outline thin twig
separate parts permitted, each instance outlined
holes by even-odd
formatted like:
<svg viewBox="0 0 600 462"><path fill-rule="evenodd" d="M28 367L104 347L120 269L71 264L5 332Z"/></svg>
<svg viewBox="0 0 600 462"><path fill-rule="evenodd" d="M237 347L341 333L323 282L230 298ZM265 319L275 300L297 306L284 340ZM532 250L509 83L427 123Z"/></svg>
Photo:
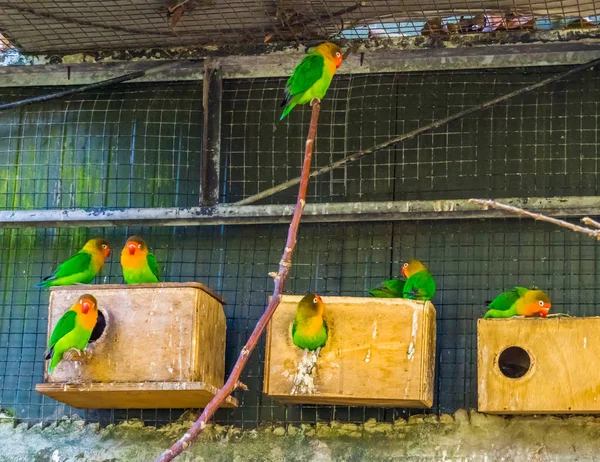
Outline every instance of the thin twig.
<svg viewBox="0 0 600 462"><path fill-rule="evenodd" d="M289 229L286 243L279 266L278 278L274 278L274 289L272 297L265 311L259 320L247 343L242 349L237 361L225 385L221 388L186 434L158 458L156 462L164 462L171 461L185 450L197 437L205 427L207 422L225 400L239 385L239 379L252 351L253 351L268 323L272 317L280 302L286 280L292 264L292 256L296 245L298 229L306 201L306 196L314 142L316 136L318 119L320 111L320 104L319 100L314 100L312 106L312 115L305 150L301 181L293 216Z"/></svg>
<svg viewBox="0 0 600 462"><path fill-rule="evenodd" d="M469 202L488 207L508 211L520 216L525 216L536 220L548 222L558 226L570 229L573 231L583 233L595 239L600 239L600 229L595 230L570 223L566 221L550 217L537 213L532 212L516 207L504 204L493 200L477 199L469 199Z"/></svg>
<svg viewBox="0 0 600 462"><path fill-rule="evenodd" d="M575 67L568 71L493 99L476 106L472 107L409 132L379 144L373 147L353 154L330 164L318 170L314 171L310 174L311 178L327 173L335 169L360 159L368 155L382 150L399 143L411 139L424 133L429 132L449 123L479 111L504 102L514 97L522 95L557 81L576 73L583 71L600 64L600 58ZM301 178L298 177L248 197L233 204L234 205L245 205L253 203L287 189L299 183Z"/></svg>
<svg viewBox="0 0 600 462"><path fill-rule="evenodd" d="M596 228L600 228L600 223L594 220L589 217L583 217L581 221L585 224Z"/></svg>

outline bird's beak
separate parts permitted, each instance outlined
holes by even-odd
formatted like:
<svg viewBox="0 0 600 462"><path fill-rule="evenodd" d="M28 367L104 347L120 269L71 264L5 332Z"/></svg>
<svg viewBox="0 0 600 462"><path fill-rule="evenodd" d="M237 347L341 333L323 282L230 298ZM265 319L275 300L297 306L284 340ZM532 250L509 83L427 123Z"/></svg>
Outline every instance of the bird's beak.
<svg viewBox="0 0 600 462"><path fill-rule="evenodd" d="M551 305L549 304L545 304L542 308L541 313L540 311L540 316L546 318L550 310Z"/></svg>
<svg viewBox="0 0 600 462"><path fill-rule="evenodd" d="M405 277L407 277L406 273L406 269L404 266L401 271L401 274Z"/></svg>
<svg viewBox="0 0 600 462"><path fill-rule="evenodd" d="M136 250L136 245L134 244L129 244L128 246L130 255L134 255Z"/></svg>
<svg viewBox="0 0 600 462"><path fill-rule="evenodd" d="M316 295L317 300L321 303L322 303L322 298L318 295Z"/></svg>
<svg viewBox="0 0 600 462"><path fill-rule="evenodd" d="M82 305L82 312L83 314L87 314L91 306L89 302L83 302Z"/></svg>
<svg viewBox="0 0 600 462"><path fill-rule="evenodd" d="M109 248L107 248L106 251L106 258L110 257L111 253L111 249Z"/></svg>

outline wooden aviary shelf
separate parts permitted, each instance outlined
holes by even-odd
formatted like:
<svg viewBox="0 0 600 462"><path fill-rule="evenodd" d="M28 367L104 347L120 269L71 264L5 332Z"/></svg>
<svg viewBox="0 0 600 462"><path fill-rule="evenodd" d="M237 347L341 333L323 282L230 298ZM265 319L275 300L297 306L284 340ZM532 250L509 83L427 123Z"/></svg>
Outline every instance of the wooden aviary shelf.
<svg viewBox="0 0 600 462"><path fill-rule="evenodd" d="M436 313L432 303L398 299L389 299L353 297L322 297L325 304L325 317L329 330L328 340L317 360L313 375L314 389L309 393L292 393L298 364L302 361L304 353L292 343L291 331L297 304L302 296L284 296L268 327L266 348L264 393L283 403L329 404L410 407L431 407L433 402L436 331Z"/></svg>
<svg viewBox="0 0 600 462"><path fill-rule="evenodd" d="M89 293L96 297L100 311L106 313L107 325L102 337L88 346L89 356L83 355L76 361L62 361L50 376L45 370L43 384L37 384L36 391L77 408L200 408L205 406L224 383L224 365L226 322L220 297L210 289L198 283L161 283L132 285L85 285L52 288L49 301L48 336L60 318L82 294ZM226 402L226 406L237 406L236 400L232 398Z"/></svg>

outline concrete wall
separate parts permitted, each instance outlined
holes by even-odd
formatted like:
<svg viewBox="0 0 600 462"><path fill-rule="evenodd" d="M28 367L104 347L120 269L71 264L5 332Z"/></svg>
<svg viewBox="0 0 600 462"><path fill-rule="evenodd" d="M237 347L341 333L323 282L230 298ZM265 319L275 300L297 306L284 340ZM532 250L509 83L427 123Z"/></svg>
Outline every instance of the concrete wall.
<svg viewBox="0 0 600 462"><path fill-rule="evenodd" d="M445 461L544 461L561 460L586 461L597 460L600 449L600 419L593 417L518 417L504 418L459 410L454 415L430 416L412 416L408 421L398 420L394 423L380 423L370 420L361 426L338 423L282 427L278 426L247 431L216 425L209 426L199 440L176 460L221 462L240 461L310 461L321 462L334 461L391 460L414 461L428 460ZM87 425L79 420L64 420L44 428L39 425L28 428L25 424L17 425L8 417L0 421L0 461L20 462L115 461L150 461L184 433L195 416L187 413L184 419L162 428L145 427L139 422L129 422L101 429L96 425Z"/></svg>

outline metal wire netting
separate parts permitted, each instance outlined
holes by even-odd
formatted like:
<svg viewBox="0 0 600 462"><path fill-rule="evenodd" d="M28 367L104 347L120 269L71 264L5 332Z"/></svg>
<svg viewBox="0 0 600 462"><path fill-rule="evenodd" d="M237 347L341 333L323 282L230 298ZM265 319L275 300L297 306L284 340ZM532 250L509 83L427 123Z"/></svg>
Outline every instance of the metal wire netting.
<svg viewBox="0 0 600 462"><path fill-rule="evenodd" d="M400 262L414 256L428 263L440 288L434 300L438 317L438 342L434 414L476 407L476 318L484 312L484 303L498 292L517 283L549 289L554 309L577 315L596 315L598 256L594 241L582 235L525 220L463 220L449 221L302 225L288 292L300 294L312 289L324 295L361 296L383 279L398 275ZM201 95L198 84L126 85L0 114L0 125L11 141L1 148L0 207L4 209L67 207L185 206L198 204L200 183ZM181 410L121 410L77 411L34 392L35 384L41 382L46 335L48 293L32 286L92 236L104 233L117 250L132 233L144 235L160 262L166 281L199 281L225 296L227 323L226 371L230 371L240 350L263 311L272 282L267 275L279 262L287 225L209 227L0 230L0 406L26 423L51 422L73 414L104 425L137 417L158 426L179 418ZM589 72L435 132L312 182L308 202L430 199L471 196L598 195L597 142L599 117L597 74ZM454 110L557 72L554 68L502 72L424 73L338 77L323 104L315 160L319 165L410 129ZM230 202L297 174L309 109L296 108L285 122L278 122L281 79L224 82L221 199ZM218 411L216 421L249 428L274 422L313 423L332 419L358 423L371 417L386 421L424 411L340 406L280 405L262 394L264 347L262 343L252 356L242 378L251 391L237 394L239 409ZM118 258L111 257L97 282L122 282ZM43 89L2 90L3 102L47 90ZM274 198L287 203L292 192Z"/></svg>
<svg viewBox="0 0 600 462"><path fill-rule="evenodd" d="M213 0L132 0L77 1L54 0L50 1L11 0L0 2L0 49L15 47L27 52L58 51L62 52L93 51L130 48L217 44L253 44L271 41L293 41L377 37L398 37L414 35L445 35L506 30L519 30L579 28L591 28L597 25L600 6L593 0L519 0L508 2L480 0L431 0L416 2L395 2L388 0L317 0L295 1L288 0L254 1L229 0L217 2Z"/></svg>

